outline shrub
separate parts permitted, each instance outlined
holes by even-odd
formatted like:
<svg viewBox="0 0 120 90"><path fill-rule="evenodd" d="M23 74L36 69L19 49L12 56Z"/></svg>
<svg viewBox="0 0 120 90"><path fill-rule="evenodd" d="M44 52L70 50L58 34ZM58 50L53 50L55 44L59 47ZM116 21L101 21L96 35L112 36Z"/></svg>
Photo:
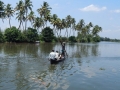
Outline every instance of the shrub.
<svg viewBox="0 0 120 90"><path fill-rule="evenodd" d="M0 43L5 41L4 36L1 30L0 31Z"/></svg>
<svg viewBox="0 0 120 90"><path fill-rule="evenodd" d="M54 38L54 34L52 29L49 27L47 27L43 29L41 35L42 35L41 38L43 41L48 42L52 42Z"/></svg>
<svg viewBox="0 0 120 90"><path fill-rule="evenodd" d="M25 35L26 35L28 43L29 42L33 42L37 41L39 37L38 36L37 30L32 28L28 28Z"/></svg>
<svg viewBox="0 0 120 90"><path fill-rule="evenodd" d="M74 36L70 36L69 39L70 42L77 42L76 37Z"/></svg>
<svg viewBox="0 0 120 90"><path fill-rule="evenodd" d="M17 28L13 26L14 27L9 28L8 27L5 31L4 37L5 36L6 41L11 42L19 42L20 40L20 38L19 38L21 35L21 31L17 29Z"/></svg>

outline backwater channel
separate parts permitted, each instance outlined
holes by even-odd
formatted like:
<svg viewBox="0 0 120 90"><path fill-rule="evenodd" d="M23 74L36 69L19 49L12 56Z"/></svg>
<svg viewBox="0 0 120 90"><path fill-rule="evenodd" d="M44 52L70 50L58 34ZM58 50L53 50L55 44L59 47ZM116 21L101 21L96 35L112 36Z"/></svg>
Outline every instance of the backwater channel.
<svg viewBox="0 0 120 90"><path fill-rule="evenodd" d="M34 44L26 43L8 43L0 44L0 90L120 90L120 43L118 42L102 42L98 43L76 43L72 44L70 43L66 43L66 50L68 54L68 57L63 61L57 64L55 64L51 65L48 59L49 54L52 49L56 50L61 51L61 47L60 43L38 43Z"/></svg>

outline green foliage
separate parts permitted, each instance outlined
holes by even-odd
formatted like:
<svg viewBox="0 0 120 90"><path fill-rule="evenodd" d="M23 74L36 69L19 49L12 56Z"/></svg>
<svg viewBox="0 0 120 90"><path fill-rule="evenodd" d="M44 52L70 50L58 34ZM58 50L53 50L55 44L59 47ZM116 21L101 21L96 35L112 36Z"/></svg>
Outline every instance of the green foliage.
<svg viewBox="0 0 120 90"><path fill-rule="evenodd" d="M77 40L79 40L79 42L100 42L100 38L99 35L94 36L91 34L89 34L85 36L83 34L79 33L78 32Z"/></svg>
<svg viewBox="0 0 120 90"><path fill-rule="evenodd" d="M93 41L96 42L100 42L100 38L97 34L97 36L93 37Z"/></svg>
<svg viewBox="0 0 120 90"><path fill-rule="evenodd" d="M109 41L116 42L120 42L120 39L111 39L107 37L100 37L100 41Z"/></svg>
<svg viewBox="0 0 120 90"><path fill-rule="evenodd" d="M20 42L27 42L27 40L26 31L23 31L22 33L21 31L21 35L17 38L19 38Z"/></svg>
<svg viewBox="0 0 120 90"><path fill-rule="evenodd" d="M70 36L69 39L70 42L77 42L76 37L74 36Z"/></svg>
<svg viewBox="0 0 120 90"><path fill-rule="evenodd" d="M4 2L3 2L0 0L0 18L2 18L2 20L5 16L4 8L5 6Z"/></svg>
<svg viewBox="0 0 120 90"><path fill-rule="evenodd" d="M38 35L37 30L32 28L28 28L26 32L27 41L30 42L34 42L38 40Z"/></svg>
<svg viewBox="0 0 120 90"><path fill-rule="evenodd" d="M67 42L68 40L68 38L66 37L62 37L60 38L62 42Z"/></svg>
<svg viewBox="0 0 120 90"><path fill-rule="evenodd" d="M0 31L0 43L5 41L4 36L1 30Z"/></svg>
<svg viewBox="0 0 120 90"><path fill-rule="evenodd" d="M17 29L17 28L13 26L14 27L8 28L5 30L5 35L4 33L6 41L9 42L19 42L20 40L21 35L21 31Z"/></svg>
<svg viewBox="0 0 120 90"><path fill-rule="evenodd" d="M31 0L24 0L26 1L20 0L16 5L15 9L14 11L10 4L5 5L4 2L3 2L0 0L0 20L1 18L3 22L5 18L9 18L9 22L10 28L7 28L5 31L5 37L6 41L11 42L34 42L37 40L39 40L41 42L56 42L60 40L63 41L67 42L68 40L71 42L77 42L75 41L84 42L98 42L100 41L100 37L98 35L99 32L102 31L102 27L100 27L97 25L93 26L92 22L86 25L83 19L79 20L79 21L77 24L75 18L71 17L71 15L67 15L67 17L61 19L55 14L51 15L51 8L47 2L43 2L43 5L39 8L37 9L37 13L38 11L40 17L35 17L34 13L32 10L32 4ZM10 20L11 22L11 17L13 16L16 15L16 18L19 22L19 26L17 30L15 26L11 28ZM27 24L28 21L32 24L30 25L36 29L31 28L25 29L27 28ZM37 30L42 29L40 28L44 28L41 33L42 34L38 36L38 34ZM48 22L53 26L53 30L51 28L46 26ZM0 38L0 42L4 41L4 36L1 34L0 34L2 38ZM68 35L67 36L67 37L62 37L63 33L61 32L64 30L66 29L64 36ZM18 29L21 28L22 25L24 31L23 32ZM78 32L78 34L77 38L75 38L75 32ZM72 37L71 34L71 30L73 31L73 35ZM54 34L55 34L57 37L54 36ZM71 37L68 38L68 36L71 36ZM53 32L54 29L54 32L53 34Z"/></svg>
<svg viewBox="0 0 120 90"><path fill-rule="evenodd" d="M48 42L52 42L54 38L54 34L52 29L49 27L47 27L43 29L41 35L42 35L41 38L43 41Z"/></svg>
<svg viewBox="0 0 120 90"><path fill-rule="evenodd" d="M87 34L87 42L93 42L93 37L90 33L88 36Z"/></svg>

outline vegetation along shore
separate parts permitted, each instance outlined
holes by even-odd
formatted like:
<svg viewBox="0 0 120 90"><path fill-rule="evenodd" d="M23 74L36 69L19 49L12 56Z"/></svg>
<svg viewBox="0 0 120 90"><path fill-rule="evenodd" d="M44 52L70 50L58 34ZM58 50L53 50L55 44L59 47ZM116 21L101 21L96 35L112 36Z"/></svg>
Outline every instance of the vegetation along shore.
<svg viewBox="0 0 120 90"><path fill-rule="evenodd" d="M34 42L38 41L43 42L57 42L61 40L61 41L72 42L97 42L106 40L109 41L120 41L116 39L115 40L111 40L108 38L101 38L98 33L102 31L102 27L101 27L98 25L93 25L90 21L87 25L84 20L85 19L80 19L79 22L76 22L75 18L74 18L70 15L66 15L66 17L61 19L62 18L59 18L57 14L51 14L51 11L52 9L47 2L43 2L43 4L35 11L32 10L33 5L34 6L30 0L20 0L17 2L15 7L11 7L13 6L10 4L5 5L3 0L0 0L0 21L1 19L4 24L5 19L8 19L9 21L9 28L4 29L6 30L1 30L2 25L1 27L0 25L0 42ZM11 21L14 16L18 21L19 25L18 27L13 25L11 25ZM34 14L37 10L38 16ZM28 26L28 23L30 23L32 24Z"/></svg>

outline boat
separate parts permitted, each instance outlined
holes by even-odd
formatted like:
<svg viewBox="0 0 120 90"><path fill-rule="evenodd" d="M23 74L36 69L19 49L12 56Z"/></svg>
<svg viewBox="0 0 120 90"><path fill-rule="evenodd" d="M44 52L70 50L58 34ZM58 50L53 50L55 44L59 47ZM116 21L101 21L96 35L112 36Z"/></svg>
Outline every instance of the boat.
<svg viewBox="0 0 120 90"><path fill-rule="evenodd" d="M50 63L52 64L56 64L66 59L64 58L66 57L60 57L62 58L57 60L55 59L50 59Z"/></svg>

